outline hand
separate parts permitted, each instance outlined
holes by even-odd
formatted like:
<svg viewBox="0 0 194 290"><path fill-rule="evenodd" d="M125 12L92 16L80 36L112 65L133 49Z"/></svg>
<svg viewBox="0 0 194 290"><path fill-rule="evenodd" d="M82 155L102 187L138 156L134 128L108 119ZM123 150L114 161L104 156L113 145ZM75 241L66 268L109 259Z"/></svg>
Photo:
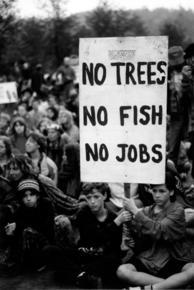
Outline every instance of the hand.
<svg viewBox="0 0 194 290"><path fill-rule="evenodd" d="M129 211L125 211L125 210L121 212L114 221L118 227L119 226L123 223L126 222L133 220L132 219L132 215Z"/></svg>
<svg viewBox="0 0 194 290"><path fill-rule="evenodd" d="M123 203L124 209L130 212L135 215L140 209L138 208L137 207L133 198L125 198L123 201Z"/></svg>
<svg viewBox="0 0 194 290"><path fill-rule="evenodd" d="M70 222L69 218L63 215L59 215L55 217L54 222L55 220L55 225L60 228L64 228L69 227L71 226L71 222Z"/></svg>
<svg viewBox="0 0 194 290"><path fill-rule="evenodd" d="M10 236L13 235L16 228L16 223L8 223L5 227L5 229L6 235Z"/></svg>
<svg viewBox="0 0 194 290"><path fill-rule="evenodd" d="M38 231L30 227L28 227L24 229L24 232L31 234L38 234Z"/></svg>

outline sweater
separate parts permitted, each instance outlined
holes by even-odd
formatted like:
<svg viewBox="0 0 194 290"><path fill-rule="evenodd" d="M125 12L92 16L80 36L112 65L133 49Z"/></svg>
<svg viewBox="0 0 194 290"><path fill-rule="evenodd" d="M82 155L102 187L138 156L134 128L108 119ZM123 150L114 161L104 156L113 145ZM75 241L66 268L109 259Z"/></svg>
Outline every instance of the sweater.
<svg viewBox="0 0 194 290"><path fill-rule="evenodd" d="M134 218L133 225L139 234L139 238L143 239L147 239L147 248L140 252L137 257L150 271L156 274L160 270L164 267L171 258L182 261L189 262L191 261L190 250L185 240L186 228L185 218L184 214L184 210L182 206L177 202L172 202L167 208L159 213L155 214L154 209L155 205L149 206L138 212Z"/></svg>

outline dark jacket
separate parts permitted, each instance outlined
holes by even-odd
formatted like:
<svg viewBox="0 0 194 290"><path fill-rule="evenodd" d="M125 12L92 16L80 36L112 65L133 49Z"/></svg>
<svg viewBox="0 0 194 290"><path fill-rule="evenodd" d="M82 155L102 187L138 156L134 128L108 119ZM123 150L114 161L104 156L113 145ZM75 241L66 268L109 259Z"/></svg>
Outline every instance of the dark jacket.
<svg viewBox="0 0 194 290"><path fill-rule="evenodd" d="M77 247L92 248L102 251L103 254L108 254L112 253L118 255L120 254L121 235L121 228L117 226L114 222L116 215L109 211L106 219L102 222L98 221L87 206L81 210L77 216L76 220L74 222L77 226L79 230L80 235L80 239Z"/></svg>
<svg viewBox="0 0 194 290"><path fill-rule="evenodd" d="M28 228L29 227L35 230L39 233L43 235L50 243L52 243L54 239L54 213L53 208L51 203L48 199L44 198L39 198L38 203L36 208L29 208L23 205L18 209L16 216L16 235L22 235L24 229Z"/></svg>

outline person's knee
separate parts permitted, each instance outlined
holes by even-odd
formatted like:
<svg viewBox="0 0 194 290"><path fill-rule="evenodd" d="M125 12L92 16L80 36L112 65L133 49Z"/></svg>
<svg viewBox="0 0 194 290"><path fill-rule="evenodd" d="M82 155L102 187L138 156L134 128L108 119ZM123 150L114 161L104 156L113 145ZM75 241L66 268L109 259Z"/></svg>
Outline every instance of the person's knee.
<svg viewBox="0 0 194 290"><path fill-rule="evenodd" d="M130 277L130 273L136 271L136 268L131 264L122 264L124 265L120 265L117 270L116 273L117 277L122 280L126 280L125 279Z"/></svg>
<svg viewBox="0 0 194 290"><path fill-rule="evenodd" d="M194 263L188 263L182 268L182 272L184 272L184 273L187 278L188 282L194 281Z"/></svg>

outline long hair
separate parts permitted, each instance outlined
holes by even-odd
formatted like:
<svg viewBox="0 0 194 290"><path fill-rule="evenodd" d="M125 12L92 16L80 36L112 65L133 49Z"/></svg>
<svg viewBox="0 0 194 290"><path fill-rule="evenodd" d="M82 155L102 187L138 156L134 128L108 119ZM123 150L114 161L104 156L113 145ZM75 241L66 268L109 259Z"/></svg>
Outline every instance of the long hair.
<svg viewBox="0 0 194 290"><path fill-rule="evenodd" d="M34 172L32 162L30 158L25 155L21 154L20 155L16 155L12 156L7 164L6 169L7 167L7 176L9 179L9 175L10 167L13 166L19 168L22 173L22 178L28 178L30 176L37 178L37 174Z"/></svg>
<svg viewBox="0 0 194 290"><path fill-rule="evenodd" d="M10 131L10 135L14 137L15 139L17 136L17 134L15 130L15 126L17 122L24 126L24 136L27 138L30 132L29 128L28 128L26 123L23 117L18 116L14 118L12 123L11 126Z"/></svg>
<svg viewBox="0 0 194 290"><path fill-rule="evenodd" d="M42 135L42 134L34 132L32 132L28 137L28 139L31 138L36 141L39 146L39 149L41 153L44 152L45 152L46 148L46 140L45 136Z"/></svg>
<svg viewBox="0 0 194 290"><path fill-rule="evenodd" d="M10 139L6 136L2 136L4 135L0 136L0 141L2 141L4 143L6 151L6 155L8 159L10 159L12 152Z"/></svg>

